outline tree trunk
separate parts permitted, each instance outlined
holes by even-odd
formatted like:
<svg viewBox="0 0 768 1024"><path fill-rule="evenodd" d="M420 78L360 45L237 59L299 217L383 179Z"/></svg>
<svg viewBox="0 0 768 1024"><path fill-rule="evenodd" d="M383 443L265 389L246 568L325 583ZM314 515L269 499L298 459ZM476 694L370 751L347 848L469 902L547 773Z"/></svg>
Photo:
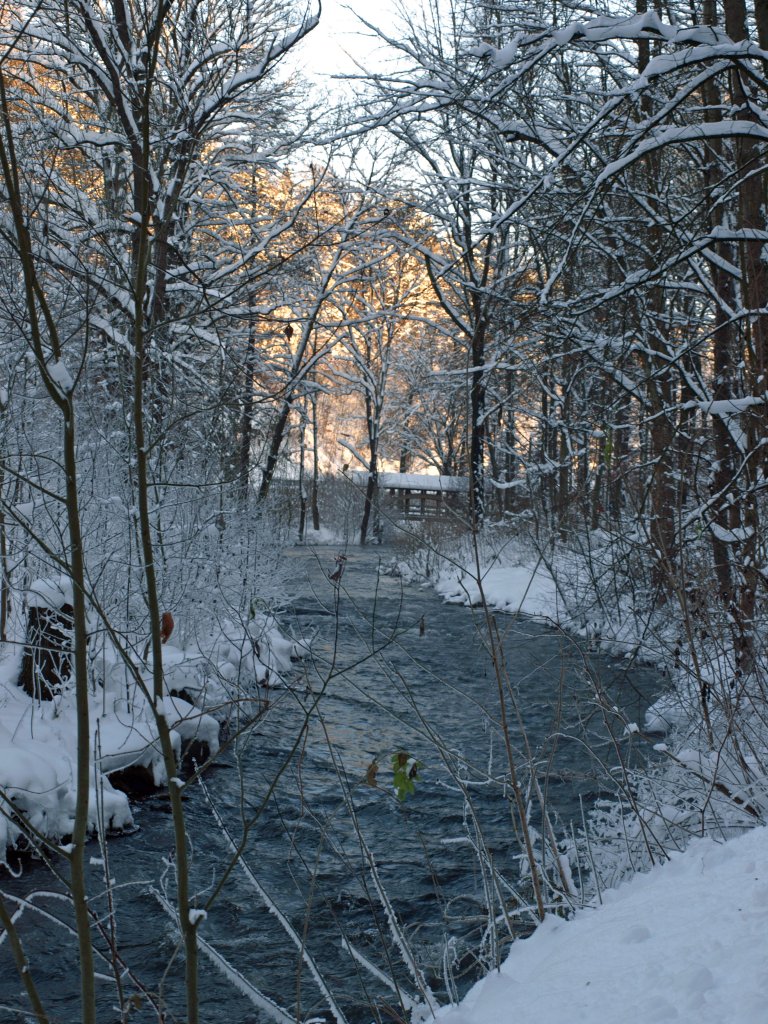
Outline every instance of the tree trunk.
<svg viewBox="0 0 768 1024"><path fill-rule="evenodd" d="M26 638L18 684L32 699L39 701L50 701L60 692L63 684L69 682L72 674L73 630L73 605L64 603L57 608L45 607L30 607L28 611Z"/></svg>
<svg viewBox="0 0 768 1024"><path fill-rule="evenodd" d="M369 470L365 494L365 502L360 531L360 543L363 547L367 540L368 531L372 520L375 539L381 541L380 532L378 500L378 482L379 478L378 461L378 426L380 415L380 411L376 403L371 398L370 394L366 393L365 401L369 440Z"/></svg>
<svg viewBox="0 0 768 1024"><path fill-rule="evenodd" d="M733 140L738 188L738 226L742 233L739 244L741 279L742 331L746 356L746 382L749 396L763 400L744 412L744 429L747 451L741 505L741 526L738 537L739 577L737 601L739 635L737 646L738 670L744 674L752 670L754 659L754 617L758 588L761 583L759 546L760 522L757 495L762 486L765 458L762 444L768 425L768 315L764 311L768 294L768 265L763 256L768 221L766 217L766 174L758 140L749 134L741 134ZM731 100L738 120L759 126L759 117L754 108L751 82L747 85L740 63L733 61L730 73ZM724 0L725 28L731 39L740 43L748 38L748 14L743 0ZM759 27L765 32L764 10L760 8Z"/></svg>
<svg viewBox="0 0 768 1024"><path fill-rule="evenodd" d="M317 397L313 392L311 401L312 415L312 476L310 500L313 529L317 533L320 529L319 495L319 444L317 414Z"/></svg>
<svg viewBox="0 0 768 1024"><path fill-rule="evenodd" d="M486 434L485 413L486 389L484 364L485 360L485 344L487 325L484 319L480 318L476 322L471 344L470 417L470 509L473 528L482 525L485 514L485 475L484 471Z"/></svg>
<svg viewBox="0 0 768 1024"><path fill-rule="evenodd" d="M256 344L255 325L252 320L249 328L248 343L245 362L245 379L243 383L242 409L240 419L238 464L237 468L238 478L238 489L241 505L246 506L250 490L251 454L253 435L254 391L254 379L256 371ZM253 305L254 297L250 297Z"/></svg>

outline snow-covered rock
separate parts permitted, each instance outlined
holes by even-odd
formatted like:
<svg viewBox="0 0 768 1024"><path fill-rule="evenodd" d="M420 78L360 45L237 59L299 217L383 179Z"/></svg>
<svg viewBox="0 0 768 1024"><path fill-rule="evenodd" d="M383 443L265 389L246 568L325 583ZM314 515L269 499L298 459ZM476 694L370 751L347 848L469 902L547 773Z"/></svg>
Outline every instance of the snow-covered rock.
<svg viewBox="0 0 768 1024"><path fill-rule="evenodd" d="M295 644L282 634L273 615L256 612L247 623L224 622L182 649L167 643L162 649L164 694L157 702L150 699L154 686L151 657L146 663L134 653L141 645L119 649L111 638L102 636L89 642L90 711L92 764L89 797L89 825L94 830L100 821L109 829L129 828L133 823L128 799L110 784L109 775L141 767L156 786L168 782L158 729L159 718L167 722L177 761L185 744L194 741L204 744L212 756L218 752L220 725L234 705L242 708L242 697L257 700L259 684L276 685L298 654ZM0 666L0 810L0 857L23 834L23 822L54 842L71 833L74 818L77 747L77 720L74 687L65 680L48 702L34 699L18 686L22 644L14 644L5 651ZM36 580L27 594L27 607L55 610L72 603L72 584L64 577Z"/></svg>

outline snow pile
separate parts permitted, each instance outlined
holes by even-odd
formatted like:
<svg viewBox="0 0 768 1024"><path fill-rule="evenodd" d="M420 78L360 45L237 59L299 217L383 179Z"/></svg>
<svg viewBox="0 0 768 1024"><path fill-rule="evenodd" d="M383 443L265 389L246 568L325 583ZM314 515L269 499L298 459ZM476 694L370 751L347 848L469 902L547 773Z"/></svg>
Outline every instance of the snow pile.
<svg viewBox="0 0 768 1024"><path fill-rule="evenodd" d="M480 541L481 589L478 583L474 551L469 549L454 555L450 565L442 563L434 582L435 589L446 601L478 606L484 597L491 609L512 614L521 614L549 621L587 639L610 645L614 653L633 654L644 641L646 631L644 622L639 623L634 608L621 601L607 613L594 593L594 580L582 555L562 548L546 558L524 541L513 542L490 535ZM599 562L601 545L606 539L596 530L591 539L590 559ZM399 575L408 576L402 567Z"/></svg>
<svg viewBox="0 0 768 1024"><path fill-rule="evenodd" d="M63 702L43 702L38 706L18 688L7 686L6 662L2 664L3 680L0 696L0 863L4 860L6 849L17 844L26 831L21 819L32 829L49 839L57 840L72 833L76 798L75 768L76 758L76 729L74 708ZM107 830L125 830L133 824L129 803L125 795L113 789L100 765L98 770L92 770L89 792L89 825L94 830L100 820Z"/></svg>
<svg viewBox="0 0 768 1024"><path fill-rule="evenodd" d="M64 576L60 576L56 578L37 579L29 586L26 603L28 608L46 608L57 611L66 605L73 606L73 592L71 580Z"/></svg>
<svg viewBox="0 0 768 1024"><path fill-rule="evenodd" d="M165 696L153 703L152 659L140 660L127 645L121 650L111 638L92 636L89 643L90 712L92 764L89 822L93 830L100 821L107 830L123 830L133 825L127 796L111 787L109 774L139 767L145 770L156 786L168 781L158 731L159 717L169 725L177 759L185 745L193 741L203 743L212 757L218 752L220 727L235 706L258 704L260 684L277 685L298 655L296 645L282 634L273 616L255 611L245 623L224 622L200 635L184 650L167 643L163 648ZM57 841L72 832L76 790L77 723L74 688L68 683L54 688L54 700L35 700L17 685L24 644L21 627L18 641L6 650L0 664L0 861L7 847L17 844L24 831L24 822L48 839ZM72 588L65 579L37 580L28 591L27 607L57 609L72 603Z"/></svg>
<svg viewBox="0 0 768 1024"><path fill-rule="evenodd" d="M656 734L665 734L678 727L683 727L689 719L696 702L686 693L672 690L663 694L647 709L644 719L644 728L647 733Z"/></svg>
<svg viewBox="0 0 768 1024"><path fill-rule="evenodd" d="M604 894L602 907L579 911L571 922L550 916L530 938L515 942L503 967L476 984L458 1006L446 1007L437 1016L442 1024L595 1024L599 1021L644 1024L672 1020L702 1024L755 1024L766 1019L768 1004L768 974L765 969L765 933L768 922L768 832L762 826L721 845L708 838L694 841L685 853L672 854L670 861Z"/></svg>
<svg viewBox="0 0 768 1024"><path fill-rule="evenodd" d="M555 580L540 561L521 565L494 565L484 572L481 579L482 593L476 577L465 573L442 573L436 583L436 590L447 602L474 605L481 604L483 595L489 606L497 610L514 614L518 613L560 621L562 606Z"/></svg>

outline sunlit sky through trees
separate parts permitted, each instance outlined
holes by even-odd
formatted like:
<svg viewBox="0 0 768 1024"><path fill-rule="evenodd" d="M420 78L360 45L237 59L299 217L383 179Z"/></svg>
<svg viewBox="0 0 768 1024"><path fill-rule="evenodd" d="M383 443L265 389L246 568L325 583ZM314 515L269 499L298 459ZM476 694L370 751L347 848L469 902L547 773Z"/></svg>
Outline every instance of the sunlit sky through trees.
<svg viewBox="0 0 768 1024"><path fill-rule="evenodd" d="M311 74L326 81L331 87L335 87L331 79L333 75L354 74L356 70L355 61L367 66L383 45L360 20L361 18L388 32L398 23L397 9L404 5L398 0L376 0L375 4L367 0L352 0L351 4L339 0L323 0L323 11L319 25L302 44L297 57L298 64ZM418 8L418 0L412 0L404 6L414 9Z"/></svg>

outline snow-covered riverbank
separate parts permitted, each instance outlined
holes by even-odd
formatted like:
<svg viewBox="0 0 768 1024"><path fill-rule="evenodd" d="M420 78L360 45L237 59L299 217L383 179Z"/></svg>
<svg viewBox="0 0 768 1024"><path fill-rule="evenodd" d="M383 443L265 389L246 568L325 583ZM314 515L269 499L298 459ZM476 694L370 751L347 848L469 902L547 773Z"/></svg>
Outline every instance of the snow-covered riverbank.
<svg viewBox="0 0 768 1024"><path fill-rule="evenodd" d="M669 860L604 893L592 908L579 910L571 921L549 916L530 938L515 942L504 965L477 984L458 1006L445 1008L438 1016L442 1024L641 1024L673 1020L701 1024L757 1024L767 1018L768 996L764 934L768 919L768 833L763 825L734 836L737 828L724 829L733 838L695 838L684 851L670 847ZM660 731L680 723L691 706L684 675L669 664L679 626L669 608L662 616L620 600L607 615L576 558L561 557L544 560L522 549L509 549L482 562L481 580L477 579L468 557L466 568L446 563L430 582L446 601L471 605L486 601L491 610L543 618L619 655L644 657L658 665L666 692L648 709L643 727ZM716 795L729 813L744 799L724 764L719 768L727 784ZM706 788L705 768L698 754L692 775ZM666 826L678 816L674 805L658 813ZM679 760L671 768L685 778L686 766ZM401 575L409 576L408 566L400 566ZM671 684L678 675L679 690Z"/></svg>
<svg viewBox="0 0 768 1024"><path fill-rule="evenodd" d="M92 639L89 646L91 692L90 713L92 763L89 820L90 828L118 831L130 828L133 822L128 797L111 785L110 776L128 769L143 769L149 781L158 786L167 781L155 718L161 713L171 727L177 757L185 744L197 740L211 756L218 752L220 725L237 707L247 715L259 698L258 686L266 682L276 685L296 654L295 645L283 636L272 616L258 612L246 623L220 622L182 649L168 643L162 648L166 692L161 709L150 706L152 662L132 657L127 646L121 653L110 638ZM75 806L76 714L73 687L66 681L51 700L33 699L17 684L24 650L23 631L19 625L17 643L7 644L0 654L0 860L25 834L32 839L30 830L54 844L71 833ZM30 588L27 605L55 610L72 602L70 585L63 579L38 581Z"/></svg>
<svg viewBox="0 0 768 1024"><path fill-rule="evenodd" d="M765 930L768 925L768 831L762 826L724 844L701 838L667 862L603 895L603 906L578 912L572 921L549 917L530 938L515 942L503 967L476 984L459 1006L444 1009L439 1015L440 1024L646 1024L669 1021L691 1024L762 1024L768 1014L768 972L766 968Z"/></svg>
<svg viewBox="0 0 768 1024"><path fill-rule="evenodd" d="M474 554L468 546L450 559L437 559L437 571L432 571L427 581L447 602L479 606L484 600L492 611L536 617L588 641L590 647L618 657L655 665L659 671L661 696L648 711L643 727L648 732L661 733L685 720L690 703L696 704L696 695L689 692L680 660L682 625L673 608L655 609L652 597L640 591L632 595L622 591L621 580L611 564L612 553L608 538L597 532L590 538L589 557L559 547L543 556L528 543L491 537L480 540L480 577L477 573ZM409 580L424 580L417 557L414 568L407 562L396 563L391 570Z"/></svg>

